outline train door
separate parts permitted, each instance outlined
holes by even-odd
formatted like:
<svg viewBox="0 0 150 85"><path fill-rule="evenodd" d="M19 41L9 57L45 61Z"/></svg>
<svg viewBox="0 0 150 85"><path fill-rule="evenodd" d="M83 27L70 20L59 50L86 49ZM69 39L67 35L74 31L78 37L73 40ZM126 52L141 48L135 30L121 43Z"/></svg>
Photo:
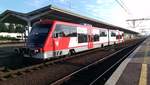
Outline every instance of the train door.
<svg viewBox="0 0 150 85"><path fill-rule="evenodd" d="M108 29L100 28L99 27L100 31L100 42L102 45L100 46L105 46L109 44L109 30Z"/></svg>
<svg viewBox="0 0 150 85"><path fill-rule="evenodd" d="M88 49L93 48L93 36L92 31L94 31L90 28L88 28Z"/></svg>
<svg viewBox="0 0 150 85"><path fill-rule="evenodd" d="M116 32L118 31L114 30L109 30L109 43L110 45L118 43L116 37Z"/></svg>
<svg viewBox="0 0 150 85"><path fill-rule="evenodd" d="M117 29L118 33L118 43L120 43L121 35L120 36L120 31L118 30ZM117 38L116 37L116 39L117 39Z"/></svg>
<svg viewBox="0 0 150 85"><path fill-rule="evenodd" d="M54 53L56 54L54 55L58 55L59 54L60 56L60 52L61 54L63 50L70 49L70 47L69 49L70 45L73 45L69 43L74 43L74 39L77 35L77 31L75 26L66 25L62 24L57 24L53 33L53 37L54 47L54 51L58 51Z"/></svg>

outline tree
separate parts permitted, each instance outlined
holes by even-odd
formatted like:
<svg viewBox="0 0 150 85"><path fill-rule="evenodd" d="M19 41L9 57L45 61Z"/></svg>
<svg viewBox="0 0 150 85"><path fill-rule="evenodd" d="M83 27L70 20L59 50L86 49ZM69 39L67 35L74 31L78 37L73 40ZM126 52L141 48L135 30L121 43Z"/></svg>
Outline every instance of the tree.
<svg viewBox="0 0 150 85"><path fill-rule="evenodd" d="M8 27L8 32L15 32L15 29L13 24L11 22Z"/></svg>
<svg viewBox="0 0 150 85"><path fill-rule="evenodd" d="M15 32L22 33L24 32L24 27L20 25L16 25L16 27Z"/></svg>
<svg viewBox="0 0 150 85"><path fill-rule="evenodd" d="M8 31L7 27L4 23L0 23L0 32L7 32Z"/></svg>

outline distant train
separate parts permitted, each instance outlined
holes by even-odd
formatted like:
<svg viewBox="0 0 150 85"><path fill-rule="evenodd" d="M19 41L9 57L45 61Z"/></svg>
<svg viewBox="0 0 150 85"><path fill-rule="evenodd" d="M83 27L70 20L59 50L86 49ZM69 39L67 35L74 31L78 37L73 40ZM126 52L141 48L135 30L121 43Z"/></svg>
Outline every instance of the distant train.
<svg viewBox="0 0 150 85"><path fill-rule="evenodd" d="M122 31L109 29L108 31L108 28L100 28L94 27L87 25L83 25L65 22L59 21L53 20L55 21L45 20L41 20L43 21L36 22L33 26L31 31L29 34L26 45L28 47L20 51L24 52L23 53L31 56L34 58L43 59L47 59L53 57L65 55L71 55L76 53L79 52L91 49L105 46L124 42L124 32Z"/></svg>

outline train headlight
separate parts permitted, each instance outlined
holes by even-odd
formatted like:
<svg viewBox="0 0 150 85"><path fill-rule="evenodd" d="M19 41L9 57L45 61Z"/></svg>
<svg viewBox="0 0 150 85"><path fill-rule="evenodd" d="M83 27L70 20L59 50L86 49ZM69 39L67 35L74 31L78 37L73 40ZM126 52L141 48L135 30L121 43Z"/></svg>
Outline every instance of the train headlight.
<svg viewBox="0 0 150 85"><path fill-rule="evenodd" d="M40 50L38 49L33 51L35 52L33 53L40 53Z"/></svg>

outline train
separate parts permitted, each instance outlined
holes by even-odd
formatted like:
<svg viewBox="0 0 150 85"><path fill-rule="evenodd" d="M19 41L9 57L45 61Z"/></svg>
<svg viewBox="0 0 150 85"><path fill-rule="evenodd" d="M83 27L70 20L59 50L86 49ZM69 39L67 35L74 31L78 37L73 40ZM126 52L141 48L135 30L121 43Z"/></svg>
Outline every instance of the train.
<svg viewBox="0 0 150 85"><path fill-rule="evenodd" d="M72 55L76 53L92 49L97 48L103 47L108 45L119 44L117 43L122 43L125 41L124 32L119 30L115 30L106 28L102 28L94 27L90 25L86 25L67 22L55 20L42 20L33 24L31 31L28 36L28 38L26 42L26 48L22 49L19 49L21 53L22 53L27 56L30 56L37 59L49 59L49 58L61 56L66 55Z"/></svg>

